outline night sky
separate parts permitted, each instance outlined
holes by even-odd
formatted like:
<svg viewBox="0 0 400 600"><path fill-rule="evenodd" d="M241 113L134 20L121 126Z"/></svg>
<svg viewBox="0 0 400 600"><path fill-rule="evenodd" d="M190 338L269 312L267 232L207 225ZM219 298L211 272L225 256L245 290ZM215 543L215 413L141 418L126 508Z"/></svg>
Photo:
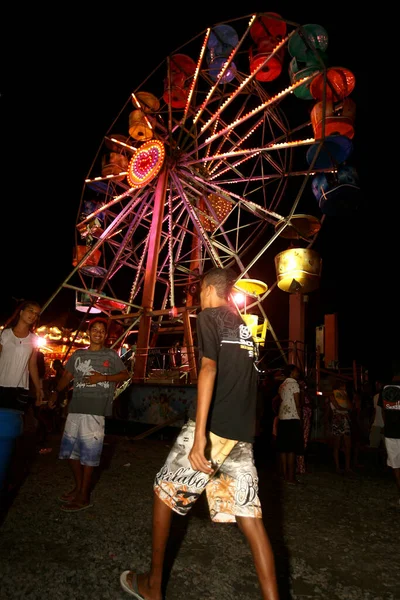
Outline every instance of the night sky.
<svg viewBox="0 0 400 600"><path fill-rule="evenodd" d="M357 169L363 194L360 210L346 220L330 218L317 244L323 258L323 271L320 289L309 296L309 328L322 323L324 313L338 312L339 322L339 349L344 360L357 359L378 375L390 371L392 359L396 357L394 342L398 320L392 318L395 302L388 297L383 303L381 284L390 274L390 237L382 230L387 223L385 212L372 210L373 167L369 150L370 138L369 113L372 109L368 63L364 57L369 35L358 16L335 4L328 10L325 3L297 3L293 11L286 3L270 5L264 2L251 2L234 9L229 1L197 5L197 17L188 14L187 3L172 3L159 7L134 6L128 11L113 12L111 6L93 5L93 12L85 15L57 11L57 15L24 12L23 23L15 15L14 37L5 51L9 65L9 77L1 93L2 173L1 227L2 289L0 300L0 322L4 321L15 306L16 299L34 298L43 304L55 292L72 269L75 224L84 180L103 137L132 91L165 57L206 27L255 11L274 11L298 24L316 23L325 27L329 35L329 63L349 68L356 75L356 86L352 96L357 105L353 164Z"/></svg>

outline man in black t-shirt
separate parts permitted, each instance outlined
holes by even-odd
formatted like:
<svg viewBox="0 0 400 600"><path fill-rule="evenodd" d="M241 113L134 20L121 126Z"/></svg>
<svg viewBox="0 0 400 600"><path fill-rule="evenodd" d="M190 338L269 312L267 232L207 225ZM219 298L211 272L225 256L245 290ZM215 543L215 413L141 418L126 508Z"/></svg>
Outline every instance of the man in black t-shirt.
<svg viewBox="0 0 400 600"><path fill-rule="evenodd" d="M253 446L256 416L257 376L254 360L255 347L250 331L230 301L231 291L236 278L232 270L215 267L202 277L200 295L201 311L197 317L197 330L200 366L195 410L180 432L163 466L156 475L154 483L152 558L149 572L139 575L131 571L124 571L119 578L122 588L133 596L150 600L161 600L162 570L173 511L185 516L205 490L211 518L214 522L236 522L246 537L251 548L263 600L279 600L273 554L263 522L260 502L258 496L258 478L253 457Z"/></svg>
<svg viewBox="0 0 400 600"><path fill-rule="evenodd" d="M384 423L384 435L387 454L387 465L391 467L393 471L399 496L393 506L400 510L400 375L396 375L393 379L390 385L384 385L381 396L378 401L378 406L382 407L382 415Z"/></svg>

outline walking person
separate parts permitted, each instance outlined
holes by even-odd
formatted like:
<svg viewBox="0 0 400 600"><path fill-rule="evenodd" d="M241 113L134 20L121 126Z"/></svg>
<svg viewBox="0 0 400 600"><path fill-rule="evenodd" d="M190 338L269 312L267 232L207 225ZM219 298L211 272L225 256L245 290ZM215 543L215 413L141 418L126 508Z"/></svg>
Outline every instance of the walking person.
<svg viewBox="0 0 400 600"><path fill-rule="evenodd" d="M343 443L345 460L345 473L352 473L351 466L351 435L352 431L351 427L350 416L352 409L352 404L348 395L345 381L338 379L334 385L330 397L330 404L332 412L332 419L333 453L336 472L339 474L344 473L340 467L339 450L340 452L341 442Z"/></svg>
<svg viewBox="0 0 400 600"><path fill-rule="evenodd" d="M78 349L71 356L65 365L65 370L50 398L50 407L57 401L57 395L73 380L73 391L59 451L59 458L68 460L74 479L74 488L58 498L63 503L61 510L68 512L77 512L91 507L91 483L93 471L100 463L104 440L105 416L112 416L112 405L116 384L129 378L129 374L123 362L115 350L105 347L107 332L107 320L95 317L89 324L88 328L90 344L87 349Z"/></svg>
<svg viewBox="0 0 400 600"><path fill-rule="evenodd" d="M304 454L304 447L302 421L302 415L299 380L300 376L300 370L295 364L287 364L284 370L285 379L279 387L278 391L279 399L279 409L277 426L276 449L279 455L281 474L285 482L290 485L295 485L299 483L296 478L296 457Z"/></svg>
<svg viewBox="0 0 400 600"><path fill-rule="evenodd" d="M196 408L181 430L164 464L155 477L154 492L151 563L149 572L141 574L125 570L119 578L123 589L139 600L162 600L162 572L173 511L185 516L205 490L212 522L235 522L246 537L251 549L263 599L278 600L278 594L273 553L263 522L260 502L258 496L258 477L254 462L253 449L256 415L257 389L257 374L254 362L255 347L250 331L230 301L230 297L235 275L231 270L215 267L202 277L200 296L201 311L196 318L200 367L198 379Z"/></svg>

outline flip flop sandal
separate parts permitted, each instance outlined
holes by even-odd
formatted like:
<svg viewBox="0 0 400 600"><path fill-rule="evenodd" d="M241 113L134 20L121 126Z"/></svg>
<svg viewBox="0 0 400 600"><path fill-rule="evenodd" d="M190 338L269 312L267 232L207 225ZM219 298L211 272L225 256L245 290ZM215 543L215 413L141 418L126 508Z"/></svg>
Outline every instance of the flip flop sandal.
<svg viewBox="0 0 400 600"><path fill-rule="evenodd" d="M67 499L64 495L62 495L58 497L58 500L61 502L66 504L71 503L71 498Z"/></svg>
<svg viewBox="0 0 400 600"><path fill-rule="evenodd" d="M139 592L137 582L137 574L133 572L132 583L132 588L129 584L127 580L127 576L132 572L126 569L120 576L120 582L122 589L138 600L145 600L143 596Z"/></svg>
<svg viewBox="0 0 400 600"><path fill-rule="evenodd" d="M61 510L69 513L82 511L90 508L93 507L93 503L89 503L89 504L81 506L79 505L69 504L65 504L59 508L61 509Z"/></svg>

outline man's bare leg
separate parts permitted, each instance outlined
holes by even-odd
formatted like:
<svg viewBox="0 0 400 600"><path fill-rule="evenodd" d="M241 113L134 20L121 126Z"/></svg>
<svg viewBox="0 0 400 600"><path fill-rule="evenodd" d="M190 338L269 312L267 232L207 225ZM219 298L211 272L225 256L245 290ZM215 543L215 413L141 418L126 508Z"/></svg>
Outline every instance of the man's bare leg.
<svg viewBox="0 0 400 600"><path fill-rule="evenodd" d="M391 469L393 470L395 480L398 492L399 492L400 495L400 468L395 468Z"/></svg>
<svg viewBox="0 0 400 600"><path fill-rule="evenodd" d="M291 452L290 452L288 453L287 454L287 475L286 480L290 483L296 483L295 472L295 461L296 457L295 453Z"/></svg>
<svg viewBox="0 0 400 600"><path fill-rule="evenodd" d="M90 503L91 489L91 482L93 471L95 467L86 465L81 465L81 478L80 487L74 499L74 503L78 504L83 506Z"/></svg>
<svg viewBox="0 0 400 600"><path fill-rule="evenodd" d="M168 541L172 517L172 510L154 493L153 512L152 535L152 554L150 570L148 573L137 575L137 580L139 592L146 600L162 600L162 577L166 546ZM132 585L132 573L127 576L128 584Z"/></svg>
<svg viewBox="0 0 400 600"><path fill-rule="evenodd" d="M275 562L270 542L262 520L261 518L241 517L236 517L237 524L245 536L250 546L262 594L263 600L279 600L278 589L275 568Z"/></svg>
<svg viewBox="0 0 400 600"><path fill-rule="evenodd" d="M68 459L68 463L73 475L74 481L74 487L71 491L66 493L61 496L66 502L73 502L77 493L81 487L82 479L82 466L79 460L75 459Z"/></svg>
<svg viewBox="0 0 400 600"><path fill-rule="evenodd" d="M62 498L70 505L84 506L90 503L91 487L91 480L94 467L92 466L82 465L79 460L68 459L68 462L73 473L75 484L74 489L70 492L63 495Z"/></svg>

